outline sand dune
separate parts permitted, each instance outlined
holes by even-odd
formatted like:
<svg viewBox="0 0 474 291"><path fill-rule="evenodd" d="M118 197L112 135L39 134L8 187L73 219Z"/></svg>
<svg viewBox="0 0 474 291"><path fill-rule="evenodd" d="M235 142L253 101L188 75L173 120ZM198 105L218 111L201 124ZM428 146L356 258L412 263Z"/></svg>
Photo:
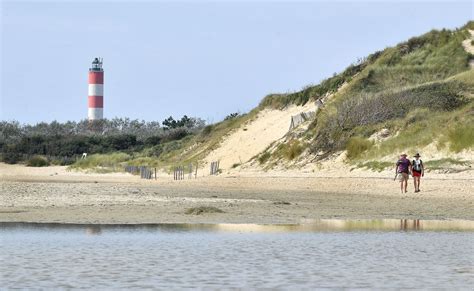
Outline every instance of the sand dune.
<svg viewBox="0 0 474 291"><path fill-rule="evenodd" d="M220 168L225 169L229 169L235 164L243 164L247 162L253 157L257 155L263 151L274 142L284 137L289 129L292 116L302 112L313 111L317 108L314 102L309 102L304 106L291 106L283 110L266 109L260 112L255 119L243 125L239 128L228 135L218 148L210 153L204 160L208 163L215 161L220 161Z"/></svg>

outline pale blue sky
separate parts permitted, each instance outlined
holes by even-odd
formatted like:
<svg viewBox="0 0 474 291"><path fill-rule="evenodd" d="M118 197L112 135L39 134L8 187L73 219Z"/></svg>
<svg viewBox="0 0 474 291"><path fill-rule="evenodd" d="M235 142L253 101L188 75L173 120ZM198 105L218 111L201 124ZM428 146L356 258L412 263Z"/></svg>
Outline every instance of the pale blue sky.
<svg viewBox="0 0 474 291"><path fill-rule="evenodd" d="M414 3L402 2L360 1L343 2L319 1L315 2L227 1L223 3L198 1L188 2L87 1L83 2L2 1L1 22L1 87L0 120L17 120L23 123L58 120L79 120L87 117L87 72L93 57L104 57L105 80L104 117L111 118L116 116L160 121L170 115L177 117L186 114L215 122L232 112L245 112L256 106L267 93L296 91L309 84L314 84L343 69L358 58L436 28L456 28L473 18L473 1L459 2L426 1Z"/></svg>

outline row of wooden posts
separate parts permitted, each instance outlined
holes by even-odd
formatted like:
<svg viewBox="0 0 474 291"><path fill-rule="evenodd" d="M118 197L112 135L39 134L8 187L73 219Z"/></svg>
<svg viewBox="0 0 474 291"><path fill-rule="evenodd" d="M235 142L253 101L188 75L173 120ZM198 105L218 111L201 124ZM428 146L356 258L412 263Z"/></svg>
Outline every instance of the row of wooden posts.
<svg viewBox="0 0 474 291"><path fill-rule="evenodd" d="M215 161L217 162L211 162L210 169L210 175L217 175L219 172L219 161Z"/></svg>
<svg viewBox="0 0 474 291"><path fill-rule="evenodd" d="M192 179L194 173L194 178L197 178L198 165L197 163L193 171L193 165L189 164L187 168L187 169L183 166L178 166L173 169L174 176L173 174L174 181L175 180L184 180L185 178L185 174L189 175L188 176L188 179ZM210 175L217 175L219 172L219 161L215 161L217 162L211 162L210 167Z"/></svg>
<svg viewBox="0 0 474 291"><path fill-rule="evenodd" d="M187 173L188 179L192 179L194 174L194 178L197 178L198 164L194 167L191 163L186 167L181 165L173 168L173 180L185 180L185 175ZM157 168L149 168L145 166L125 166L125 171L132 174L136 175L140 174L141 179L157 179ZM217 175L219 172L219 161L215 162L211 162L210 167L210 175Z"/></svg>
<svg viewBox="0 0 474 291"><path fill-rule="evenodd" d="M188 179L191 179L193 174L193 168L192 164L189 164L187 168L187 169L183 166L177 166L173 168L174 175L173 179L176 180L184 180L185 178L185 170L188 170L186 171L188 175ZM197 175L197 168L199 167L196 167L195 170L195 178Z"/></svg>
<svg viewBox="0 0 474 291"><path fill-rule="evenodd" d="M157 169L155 168L149 168L145 166L126 166L125 169L126 172L128 172L132 174L140 174L140 177L143 179L157 179Z"/></svg>

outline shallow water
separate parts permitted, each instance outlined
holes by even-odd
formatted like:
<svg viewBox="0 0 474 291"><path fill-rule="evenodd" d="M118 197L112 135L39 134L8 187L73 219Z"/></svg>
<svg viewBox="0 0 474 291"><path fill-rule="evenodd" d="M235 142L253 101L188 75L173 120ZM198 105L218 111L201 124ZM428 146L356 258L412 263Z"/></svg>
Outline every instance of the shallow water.
<svg viewBox="0 0 474 291"><path fill-rule="evenodd" d="M372 221L321 221L310 224L269 226L257 225L174 225L106 226L46 224L0 224L1 246L0 285L4 287L33 288L186 288L279 287L283 288L346 287L378 288L383 287L406 288L468 288L474 286L474 234L471 222L459 222L458 227L444 222L408 221Z"/></svg>

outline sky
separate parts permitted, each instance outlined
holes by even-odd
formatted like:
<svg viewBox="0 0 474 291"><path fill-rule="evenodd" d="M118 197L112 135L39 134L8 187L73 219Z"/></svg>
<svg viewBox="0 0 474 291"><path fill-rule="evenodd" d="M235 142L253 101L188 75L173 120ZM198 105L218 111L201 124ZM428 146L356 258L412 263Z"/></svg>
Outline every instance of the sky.
<svg viewBox="0 0 474 291"><path fill-rule="evenodd" d="M127 117L133 119L161 121L169 116L180 117L184 114L201 118L210 123L222 120L227 114L235 112L245 113L256 106L268 93L284 93L297 91L310 84L315 84L348 66L359 58L434 29L460 27L474 18L473 2L439 1L402 2L378 1L233 1L180 1L7 1L1 0L1 83L0 120L16 120L22 123L79 120L87 118L88 69L94 57L102 57L104 61L105 80L104 89L104 118Z"/></svg>

